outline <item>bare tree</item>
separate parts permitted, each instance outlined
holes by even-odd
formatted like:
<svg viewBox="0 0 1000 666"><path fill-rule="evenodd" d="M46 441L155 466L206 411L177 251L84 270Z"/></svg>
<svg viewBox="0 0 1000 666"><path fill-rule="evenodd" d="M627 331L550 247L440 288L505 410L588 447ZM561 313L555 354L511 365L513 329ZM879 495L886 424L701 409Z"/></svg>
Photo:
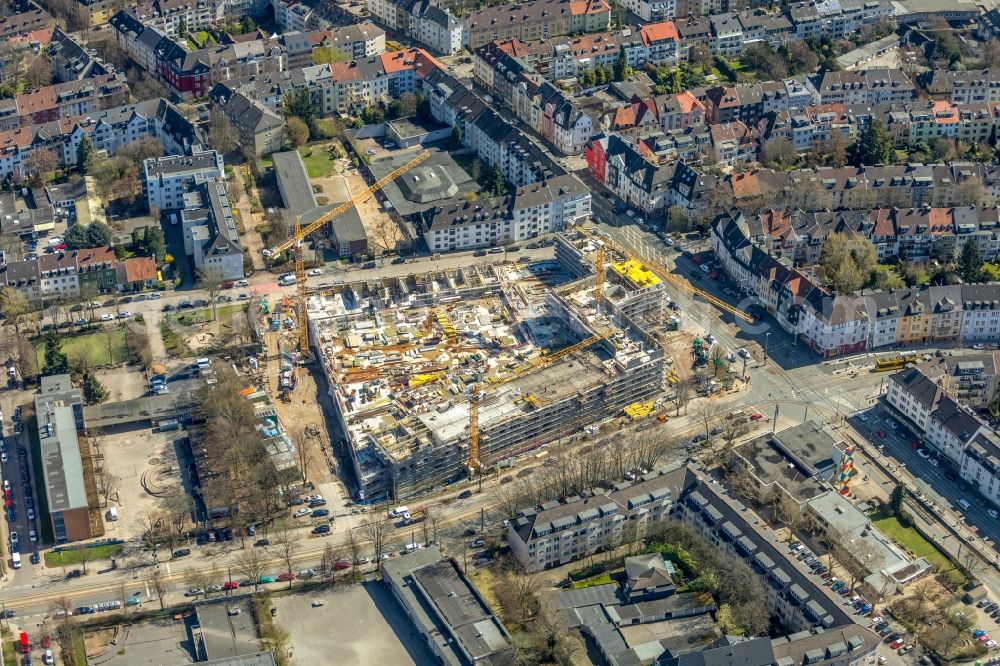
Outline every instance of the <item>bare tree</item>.
<svg viewBox="0 0 1000 666"><path fill-rule="evenodd" d="M196 277L199 283L200 288L207 292L212 309L213 317L213 321L218 321L218 298L222 291L222 280L210 273L202 271L198 271Z"/></svg>
<svg viewBox="0 0 1000 666"><path fill-rule="evenodd" d="M147 583L157 596L161 611L164 607L164 597L167 591L167 583L159 565L155 565L149 572L146 578Z"/></svg>
<svg viewBox="0 0 1000 666"><path fill-rule="evenodd" d="M426 507L424 514L424 520L425 524L429 525L431 530L433 542L438 543L438 531L442 518L441 514L435 507Z"/></svg>
<svg viewBox="0 0 1000 666"><path fill-rule="evenodd" d="M361 559L360 546L353 529L348 530L348 539L346 545L351 558L353 580L357 583L357 574L358 568L361 564L360 559Z"/></svg>
<svg viewBox="0 0 1000 666"><path fill-rule="evenodd" d="M260 578L265 574L267 562L258 550L260 549L251 548L240 554L234 562L235 569L247 579L253 581L255 591L259 590Z"/></svg>
<svg viewBox="0 0 1000 666"><path fill-rule="evenodd" d="M674 399L676 406L676 415L679 415L681 409L686 407L690 400L693 389L693 385L690 379L681 379L674 386L675 395Z"/></svg>
<svg viewBox="0 0 1000 666"><path fill-rule="evenodd" d="M709 400L706 400L698 406L695 411L695 415L704 429L704 434L707 441L711 434L711 427L713 422L719 414L719 409L717 405Z"/></svg>
<svg viewBox="0 0 1000 666"><path fill-rule="evenodd" d="M186 571L184 577L185 583L189 588L189 593L199 589L198 593L207 597L207 590L213 584L216 579L216 575L207 570L193 568Z"/></svg>
<svg viewBox="0 0 1000 666"><path fill-rule="evenodd" d="M84 576L88 573L87 567L88 563L94 559L93 549L81 544L75 548L78 554L79 560L82 566L82 572Z"/></svg>
<svg viewBox="0 0 1000 666"><path fill-rule="evenodd" d="M302 441L298 442L297 448L299 467L302 482L305 483L308 479L308 474L314 460L311 445L315 437L310 433L315 432L315 425L309 424L303 430L303 436Z"/></svg>
<svg viewBox="0 0 1000 666"><path fill-rule="evenodd" d="M65 623L71 621L74 606L72 600L65 595L60 595L52 600L51 605L53 615L60 619Z"/></svg>
<svg viewBox="0 0 1000 666"><path fill-rule="evenodd" d="M391 524L386 514L382 513L369 514L362 523L361 528L366 536L373 544L374 559L377 567L381 565L383 555L385 550L388 533L391 528Z"/></svg>
<svg viewBox="0 0 1000 666"><path fill-rule="evenodd" d="M283 561L286 567L286 570L289 575L288 587L291 588L292 583L291 578L294 555L298 548L300 540L296 530L292 528L285 527L276 533L272 538L272 544L277 550L279 556Z"/></svg>

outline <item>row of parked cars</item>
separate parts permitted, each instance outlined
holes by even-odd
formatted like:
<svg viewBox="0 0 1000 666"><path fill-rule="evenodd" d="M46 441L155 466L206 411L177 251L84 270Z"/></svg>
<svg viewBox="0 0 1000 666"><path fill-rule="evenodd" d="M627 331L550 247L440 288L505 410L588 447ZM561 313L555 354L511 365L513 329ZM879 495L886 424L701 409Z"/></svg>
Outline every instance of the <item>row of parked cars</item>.
<svg viewBox="0 0 1000 666"><path fill-rule="evenodd" d="M122 607L122 603L116 600L116 601L103 602L90 606L81 606L76 608L74 612L75 615L81 615L92 614L102 612L106 612L120 609Z"/></svg>

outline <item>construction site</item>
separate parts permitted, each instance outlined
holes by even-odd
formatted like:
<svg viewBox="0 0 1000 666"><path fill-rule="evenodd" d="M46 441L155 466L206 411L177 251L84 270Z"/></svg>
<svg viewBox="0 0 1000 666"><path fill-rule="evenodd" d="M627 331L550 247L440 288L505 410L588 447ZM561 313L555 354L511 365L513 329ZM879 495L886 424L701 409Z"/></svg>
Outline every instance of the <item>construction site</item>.
<svg viewBox="0 0 1000 666"><path fill-rule="evenodd" d="M658 277L628 259L604 266L605 253L600 240L572 231L558 236L555 261L488 265L347 284L307 299L310 341L327 379L357 478L356 496L363 501L406 498L444 483L508 464L509 459L611 416L649 415L666 381L666 354L647 329L663 324L665 289Z"/></svg>

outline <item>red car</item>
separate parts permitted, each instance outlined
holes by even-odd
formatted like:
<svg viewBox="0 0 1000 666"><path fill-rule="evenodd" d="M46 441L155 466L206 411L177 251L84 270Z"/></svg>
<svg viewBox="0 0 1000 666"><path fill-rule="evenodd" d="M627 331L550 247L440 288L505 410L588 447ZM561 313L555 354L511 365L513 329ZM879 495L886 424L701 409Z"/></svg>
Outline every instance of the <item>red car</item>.
<svg viewBox="0 0 1000 666"><path fill-rule="evenodd" d="M334 569L338 571L347 569L351 567L351 565L348 561L341 560L334 563Z"/></svg>
<svg viewBox="0 0 1000 666"><path fill-rule="evenodd" d="M223 586L223 590L235 590L239 588L240 584L234 581L227 581Z"/></svg>
<svg viewBox="0 0 1000 666"><path fill-rule="evenodd" d="M287 582L295 579L297 574L286 572L279 575L276 579L280 582Z"/></svg>
<svg viewBox="0 0 1000 666"><path fill-rule="evenodd" d="M911 441L910 444L911 449L916 450L919 448L919 442L915 441Z"/></svg>
<svg viewBox="0 0 1000 666"><path fill-rule="evenodd" d="M692 262L696 264L697 265L701 265L702 261L700 255L696 254L695 253L692 257Z"/></svg>
<svg viewBox="0 0 1000 666"><path fill-rule="evenodd" d="M896 650L902 647L905 643L906 642L901 639L897 639L897 640L891 643L890 645L891 649Z"/></svg>
<svg viewBox="0 0 1000 666"><path fill-rule="evenodd" d="M44 635L41 639L41 646L43 649L47 649L51 648L51 639L49 635Z"/></svg>
<svg viewBox="0 0 1000 666"><path fill-rule="evenodd" d="M876 433L879 438L885 438L886 436L886 434L884 430L878 430L877 433Z"/></svg>

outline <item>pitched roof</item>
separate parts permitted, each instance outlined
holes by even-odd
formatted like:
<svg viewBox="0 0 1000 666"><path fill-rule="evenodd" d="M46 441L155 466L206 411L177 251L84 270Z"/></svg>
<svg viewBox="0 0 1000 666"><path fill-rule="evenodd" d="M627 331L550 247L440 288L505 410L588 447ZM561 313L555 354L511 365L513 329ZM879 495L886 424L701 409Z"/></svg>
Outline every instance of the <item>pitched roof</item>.
<svg viewBox="0 0 1000 666"><path fill-rule="evenodd" d="M122 262L124 269L124 282L128 283L137 282L153 281L157 279L157 269L155 260L151 257L131 257Z"/></svg>

